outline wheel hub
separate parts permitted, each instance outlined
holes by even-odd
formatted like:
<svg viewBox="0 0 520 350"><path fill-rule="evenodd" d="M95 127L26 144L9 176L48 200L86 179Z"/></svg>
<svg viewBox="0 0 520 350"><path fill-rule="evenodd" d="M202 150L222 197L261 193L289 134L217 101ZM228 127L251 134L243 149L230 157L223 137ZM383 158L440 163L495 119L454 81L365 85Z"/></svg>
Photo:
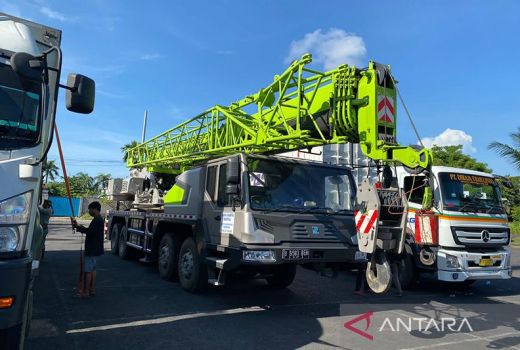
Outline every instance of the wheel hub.
<svg viewBox="0 0 520 350"><path fill-rule="evenodd" d="M168 266L170 253L169 247L166 245L165 245L161 247L159 255L159 259L160 265L164 268L166 268Z"/></svg>
<svg viewBox="0 0 520 350"><path fill-rule="evenodd" d="M182 256L181 261L181 271L183 275L186 279L190 279L192 275L193 271L193 254L191 250L187 250Z"/></svg>

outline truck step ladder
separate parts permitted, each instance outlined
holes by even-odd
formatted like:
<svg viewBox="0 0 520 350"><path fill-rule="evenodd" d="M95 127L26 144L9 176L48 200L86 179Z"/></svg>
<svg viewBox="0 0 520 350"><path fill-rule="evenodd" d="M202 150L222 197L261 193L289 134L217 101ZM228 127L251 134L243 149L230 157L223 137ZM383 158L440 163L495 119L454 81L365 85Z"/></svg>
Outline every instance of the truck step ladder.
<svg viewBox="0 0 520 350"><path fill-rule="evenodd" d="M228 259L224 258L214 257L206 257L206 263L208 267L208 283L212 285L219 286L225 285L226 272L224 271L225 265Z"/></svg>

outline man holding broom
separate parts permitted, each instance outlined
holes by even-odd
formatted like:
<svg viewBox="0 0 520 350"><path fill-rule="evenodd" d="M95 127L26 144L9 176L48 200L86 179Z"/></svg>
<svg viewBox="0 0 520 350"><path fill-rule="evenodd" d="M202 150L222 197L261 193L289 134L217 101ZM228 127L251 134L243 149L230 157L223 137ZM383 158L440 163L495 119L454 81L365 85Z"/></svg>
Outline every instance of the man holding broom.
<svg viewBox="0 0 520 350"><path fill-rule="evenodd" d="M86 298L95 295L95 289L96 269L97 257L103 254L104 228L104 221L101 215L101 206L99 202L95 201L89 204L88 209L89 213L93 218L88 228L78 224L75 219L73 222L73 227L78 231L86 234L84 253L84 269L85 277L83 285L83 290L78 291L77 297L82 298Z"/></svg>

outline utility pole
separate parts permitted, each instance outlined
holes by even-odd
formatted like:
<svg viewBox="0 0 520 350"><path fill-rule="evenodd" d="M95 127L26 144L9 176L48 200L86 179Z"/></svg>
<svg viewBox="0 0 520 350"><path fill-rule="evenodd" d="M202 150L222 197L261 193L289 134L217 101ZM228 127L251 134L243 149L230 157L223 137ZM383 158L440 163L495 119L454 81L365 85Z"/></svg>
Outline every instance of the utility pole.
<svg viewBox="0 0 520 350"><path fill-rule="evenodd" d="M144 113L143 127L142 134L142 138L141 142L144 143L145 141L146 132L147 122L147 117L148 113L146 109Z"/></svg>

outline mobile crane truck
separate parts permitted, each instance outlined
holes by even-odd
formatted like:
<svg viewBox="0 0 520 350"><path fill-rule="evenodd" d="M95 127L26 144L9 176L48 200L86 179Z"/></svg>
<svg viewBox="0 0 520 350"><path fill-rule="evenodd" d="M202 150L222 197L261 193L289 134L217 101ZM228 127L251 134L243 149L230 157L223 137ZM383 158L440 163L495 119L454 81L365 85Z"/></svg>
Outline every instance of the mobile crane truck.
<svg viewBox="0 0 520 350"><path fill-rule="evenodd" d="M355 261L364 253L370 255L367 270L368 286L377 293L385 292L392 282L386 253L399 254L403 251L408 208L405 199L385 166L382 172L382 183L370 184L367 180L356 189L349 168L276 157L276 153L328 144L352 142L360 143L363 153L381 165L398 163L416 171L429 171L432 160L429 150L400 146L396 140L396 86L389 67L372 62L364 69L343 65L325 73L310 69L311 55L307 54L292 64L269 85L227 106L219 105L129 150L127 165L131 168L145 169L153 175L148 179L130 178L115 194L133 200L132 209L108 212L108 228L112 251L124 259L139 253L144 261L156 261L162 279L178 278L182 287L191 292L199 291L209 284L222 285L230 271L265 278L271 286L286 287L293 281L298 263L321 271L335 265ZM428 186L424 192L424 207L430 206L431 192Z"/></svg>
<svg viewBox="0 0 520 350"><path fill-rule="evenodd" d="M94 81L80 74L69 74L66 86L60 84L62 57L60 48L61 31L2 13L0 13L0 176L1 181L0 192L0 347L7 349L22 349L31 318L34 277L38 274L42 247L43 234L39 219L38 205L40 201L42 186L42 166L52 142L59 86L66 89L66 105L68 110L80 113L91 113L94 103Z"/></svg>
<svg viewBox="0 0 520 350"><path fill-rule="evenodd" d="M400 277L403 287L412 286L420 272L428 272L436 274L438 280L470 284L480 279L509 279L512 275L509 244L511 239L506 212L502 204L500 189L494 175L467 169L439 166L432 166L429 183L433 183L433 204L431 221L426 227L418 225L416 212L421 210L421 205L425 183L425 175L421 174L417 175L411 174L401 167L396 168L399 187L403 189L409 204L409 210L405 248L406 255L401 261Z"/></svg>

